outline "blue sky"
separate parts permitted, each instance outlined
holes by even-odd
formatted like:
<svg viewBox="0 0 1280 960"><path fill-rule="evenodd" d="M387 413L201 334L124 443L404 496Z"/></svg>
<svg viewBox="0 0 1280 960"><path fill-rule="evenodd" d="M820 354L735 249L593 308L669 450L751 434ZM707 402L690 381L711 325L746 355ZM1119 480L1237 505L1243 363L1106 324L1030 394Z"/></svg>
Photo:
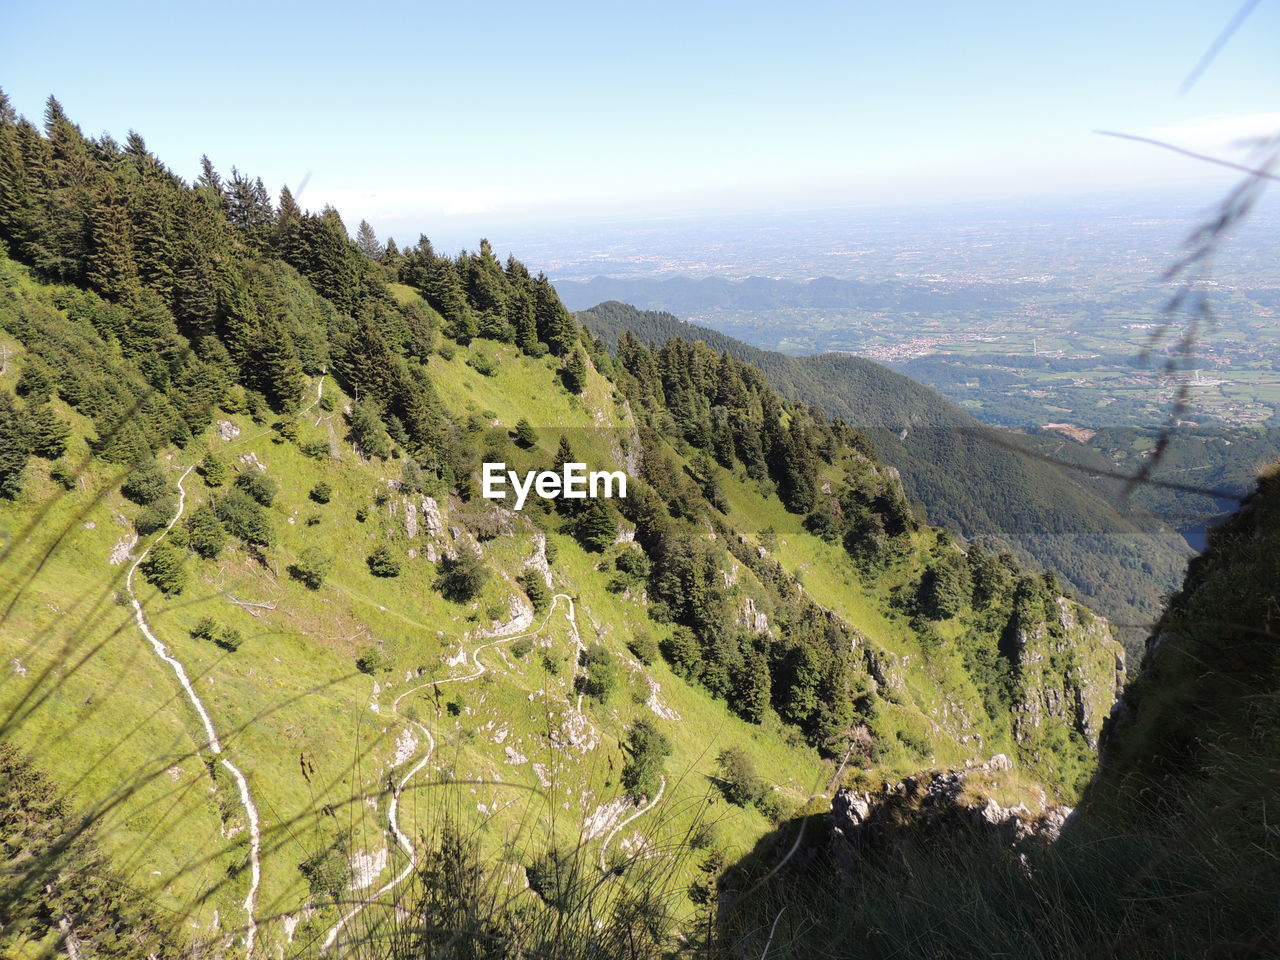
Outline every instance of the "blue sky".
<svg viewBox="0 0 1280 960"><path fill-rule="evenodd" d="M234 165L263 178L273 190L310 174L303 205L335 204L352 226L365 216L384 234L478 235L529 223L564 223L599 218L1100 193L1231 180L1199 164L1095 135L1098 127L1168 137L1193 148L1227 152L1234 137L1280 128L1280 1L1264 0L1192 91L1179 96L1180 83L1239 7L1238 0L1162 0L1158 2L813 2L791 9L777 3L437 3L90 3L49 1L10 6L0 47L0 83L22 113L37 119L50 92L90 134L138 130L167 164L189 177L205 151L223 171Z"/></svg>

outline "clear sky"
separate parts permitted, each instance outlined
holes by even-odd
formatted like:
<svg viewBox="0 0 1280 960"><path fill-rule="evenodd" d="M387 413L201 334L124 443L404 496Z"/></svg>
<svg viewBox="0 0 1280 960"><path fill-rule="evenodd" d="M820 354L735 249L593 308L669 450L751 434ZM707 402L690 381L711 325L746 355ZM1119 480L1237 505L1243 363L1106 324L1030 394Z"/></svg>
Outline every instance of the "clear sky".
<svg viewBox="0 0 1280 960"><path fill-rule="evenodd" d="M596 218L1063 194L1114 193L1219 178L1203 165L1093 134L1099 127L1166 137L1195 149L1226 152L1233 137L1280 130L1280 0L1263 0L1193 89L1180 96L1179 85L1240 7L1240 0L879 2L588 3L494 2L271 3L19 2L7 4L0 46L0 82L20 112L36 120L51 92L89 134L139 131L168 165L189 178L206 151L222 171L236 164L273 188L308 179L303 205L335 204L351 227L366 216L382 234L472 236L538 221L547 225Z"/></svg>

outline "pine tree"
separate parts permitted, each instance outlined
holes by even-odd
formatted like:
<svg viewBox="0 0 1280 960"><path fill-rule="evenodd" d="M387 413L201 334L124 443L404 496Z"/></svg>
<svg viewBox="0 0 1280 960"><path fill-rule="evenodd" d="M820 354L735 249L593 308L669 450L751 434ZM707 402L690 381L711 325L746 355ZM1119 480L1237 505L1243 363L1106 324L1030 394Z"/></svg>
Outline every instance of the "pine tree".
<svg viewBox="0 0 1280 960"><path fill-rule="evenodd" d="M665 759L670 756L672 749L669 739L647 720L641 719L634 724L628 733L624 748L629 757L621 772L621 781L630 796L638 802L642 798L655 797L662 782L662 770Z"/></svg>
<svg viewBox="0 0 1280 960"><path fill-rule="evenodd" d="M381 262L388 271L392 282L399 279L398 273L404 259L393 237L388 237L384 248Z"/></svg>
<svg viewBox="0 0 1280 960"><path fill-rule="evenodd" d="M47 403L28 405L24 413L23 418L25 422L26 441L32 454L43 459L54 460L65 453L70 434L70 427L55 415L52 409Z"/></svg>
<svg viewBox="0 0 1280 960"><path fill-rule="evenodd" d="M227 539L227 531L208 502L196 508L186 521L189 547L202 558L215 559L225 546Z"/></svg>
<svg viewBox="0 0 1280 960"><path fill-rule="evenodd" d="M375 232L367 220L361 219L357 232L356 245L362 255L376 262L383 262L385 251L382 245L377 239Z"/></svg>
<svg viewBox="0 0 1280 960"><path fill-rule="evenodd" d="M95 208L91 222L92 236L86 274L88 280L110 299L121 300L137 290L139 280L134 252L133 227L126 205L113 180L107 179Z"/></svg>
<svg viewBox="0 0 1280 960"><path fill-rule="evenodd" d="M539 274L532 286L535 320L539 340L547 344L552 353L558 356L565 356L576 343L577 328L545 274Z"/></svg>
<svg viewBox="0 0 1280 960"><path fill-rule="evenodd" d="M602 499L589 497L584 501L574 525L575 536L586 549L601 553L617 540L619 529L616 513Z"/></svg>
<svg viewBox="0 0 1280 960"><path fill-rule="evenodd" d="M183 551L170 540L164 539L153 546L147 556L139 566L147 580L167 595L180 594L184 589L188 579L183 556Z"/></svg>
<svg viewBox="0 0 1280 960"><path fill-rule="evenodd" d="M530 449L537 445L538 441L538 435L536 430L526 418L521 418L517 423L515 429L516 442L523 448Z"/></svg>
<svg viewBox="0 0 1280 960"><path fill-rule="evenodd" d="M273 318L262 323L256 349L249 354L250 380L267 399L272 408L278 412L284 412L295 409L305 383L305 377L295 347L280 323Z"/></svg>
<svg viewBox="0 0 1280 960"><path fill-rule="evenodd" d="M758 650L752 648L747 651L739 668L736 672L732 701L734 712L749 722L758 724L763 721L771 700L771 678L767 660Z"/></svg>
<svg viewBox="0 0 1280 960"><path fill-rule="evenodd" d="M581 394L587 385L587 364L581 349L575 349L566 359L562 373L562 379L567 389L574 394Z"/></svg>
<svg viewBox="0 0 1280 960"><path fill-rule="evenodd" d="M24 419L10 395L5 390L0 390L0 498L14 499L21 490L23 472L30 453L29 440Z"/></svg>

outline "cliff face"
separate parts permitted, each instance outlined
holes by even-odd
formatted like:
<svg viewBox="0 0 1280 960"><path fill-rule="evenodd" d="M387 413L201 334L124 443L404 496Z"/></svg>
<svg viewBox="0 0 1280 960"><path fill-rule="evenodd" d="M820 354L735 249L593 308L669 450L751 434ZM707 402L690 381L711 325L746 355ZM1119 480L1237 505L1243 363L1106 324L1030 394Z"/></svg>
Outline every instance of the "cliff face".
<svg viewBox="0 0 1280 960"><path fill-rule="evenodd" d="M924 771L870 793L842 788L832 800L830 853L847 881L856 881L867 863L879 864L882 857L892 855L905 862L911 859L917 847L926 846L956 831L974 831L1001 847L1023 852L1032 845L1055 840L1073 809L1050 802L1044 789L1018 776L1009 758L1000 753L985 762L958 769Z"/></svg>
<svg viewBox="0 0 1280 960"><path fill-rule="evenodd" d="M1021 603L1010 626L1006 652L1013 663L1017 680L1013 733L1019 746L1033 752L1046 741L1072 732L1082 738L1091 750L1096 749L1103 724L1124 682L1125 660L1123 647L1114 639L1110 624L1067 598L1057 597L1044 604Z"/></svg>

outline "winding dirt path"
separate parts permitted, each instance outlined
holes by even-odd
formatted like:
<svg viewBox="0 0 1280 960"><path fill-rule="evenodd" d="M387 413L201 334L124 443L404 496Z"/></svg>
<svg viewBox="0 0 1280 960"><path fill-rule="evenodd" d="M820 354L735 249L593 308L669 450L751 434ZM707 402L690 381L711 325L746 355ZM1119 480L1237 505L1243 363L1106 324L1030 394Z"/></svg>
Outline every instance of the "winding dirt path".
<svg viewBox="0 0 1280 960"><path fill-rule="evenodd" d="M435 752L436 739L426 726L399 713L399 705L407 697L424 689L450 683L463 683L472 682L487 673L489 668L479 658L480 652L524 638L538 636L549 624L559 603L564 600L568 605L568 617L577 638L576 614L573 599L565 594L556 594L543 622L537 629L497 637L475 647L468 658L474 669L467 674L427 681L409 688L400 693L392 703L392 713L404 720L423 734L428 744L427 750L415 765L395 784L388 810L388 818L390 829L398 844L408 857L408 862L401 872L385 884L368 899L352 907L330 930L321 947L322 952L328 951L334 944L344 926L353 919L371 902L388 893L408 878L417 865L416 848L401 828L398 817L398 805L401 794L410 781L428 764Z"/></svg>
<svg viewBox="0 0 1280 960"><path fill-rule="evenodd" d="M607 862L607 850L611 841L625 827L653 809L661 800L666 787L665 776L661 776L659 788L654 797L645 806L637 808L632 814L615 824L603 839L599 854L599 861L601 869L607 872L609 868Z"/></svg>
<svg viewBox="0 0 1280 960"><path fill-rule="evenodd" d="M207 749L217 757L236 782L241 804L245 812L250 839L250 886L242 907L247 915L245 956L251 960L257 931L255 915L257 896L261 880L260 856L261 842L259 816L244 775L232 761L224 755L223 747L207 710L195 690L182 662L171 655L166 647L151 630L133 586L136 570L155 546L171 531L183 514L185 507L185 491L183 483L195 467L188 467L177 482L179 497L177 510L158 538L141 553L130 568L125 580L125 588L133 610L136 625L152 646L157 656L171 667L204 728Z"/></svg>

